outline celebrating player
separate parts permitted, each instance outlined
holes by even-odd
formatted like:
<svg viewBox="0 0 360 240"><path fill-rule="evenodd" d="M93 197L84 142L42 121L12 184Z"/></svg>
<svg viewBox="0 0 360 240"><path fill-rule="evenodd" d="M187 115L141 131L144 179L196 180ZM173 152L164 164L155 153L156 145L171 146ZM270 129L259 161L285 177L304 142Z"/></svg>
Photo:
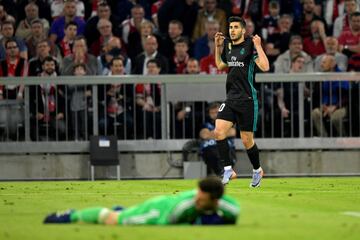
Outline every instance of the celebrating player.
<svg viewBox="0 0 360 240"><path fill-rule="evenodd" d="M227 184L231 178L236 177L236 173L232 170L228 144L226 138L228 132L235 122L239 125L241 138L253 167L253 177L250 186L255 187L260 186L260 182L264 172L260 166L258 147L254 141L254 131L256 130L258 111L258 102L256 89L254 88L255 76L255 64L261 71L269 71L269 62L261 46L261 38L257 35L251 37L245 36L246 30L246 23L242 18L234 16L229 18L229 31L230 39L226 39L223 33L219 32L215 33L215 59L217 67L220 71L229 66L226 84L227 99L220 105L215 125L214 136L217 141L217 146L224 165L223 184Z"/></svg>
<svg viewBox="0 0 360 240"><path fill-rule="evenodd" d="M70 210L64 213L52 213L45 218L44 223L73 223L80 222L113 225L158 225L181 224L200 224L204 225L211 224L235 224L239 213L239 204L232 198L223 194L225 189L219 178L214 177L210 177L204 179L199 182L197 190L188 191L169 196L162 196L150 199L140 204L124 209L121 208L111 209L99 207L80 210Z"/></svg>

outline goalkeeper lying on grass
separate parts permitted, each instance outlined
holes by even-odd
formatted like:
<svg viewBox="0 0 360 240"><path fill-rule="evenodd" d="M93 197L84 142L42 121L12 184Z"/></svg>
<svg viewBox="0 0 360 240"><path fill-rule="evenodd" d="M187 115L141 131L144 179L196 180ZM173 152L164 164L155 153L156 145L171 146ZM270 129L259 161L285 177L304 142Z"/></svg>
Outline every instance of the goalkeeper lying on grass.
<svg viewBox="0 0 360 240"><path fill-rule="evenodd" d="M124 209L120 207L112 209L98 207L79 210L70 210L64 213L54 213L49 215L45 218L44 223L75 223L79 222L115 225L159 225L182 224L201 224L205 225L212 224L235 224L240 210L237 202L232 198L223 194L224 188L221 180L215 177L210 177L199 181L197 190L188 191L169 196L162 196L153 198L132 207Z"/></svg>

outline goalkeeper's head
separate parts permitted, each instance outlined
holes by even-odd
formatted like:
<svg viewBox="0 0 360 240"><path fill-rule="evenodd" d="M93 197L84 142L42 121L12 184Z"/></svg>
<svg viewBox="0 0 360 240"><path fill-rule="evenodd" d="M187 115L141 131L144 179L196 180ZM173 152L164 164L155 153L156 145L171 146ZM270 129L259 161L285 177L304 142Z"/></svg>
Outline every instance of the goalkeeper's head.
<svg viewBox="0 0 360 240"><path fill-rule="evenodd" d="M195 201L196 210L201 211L216 210L217 208L219 199L221 198L224 192L224 187L220 179L216 177L207 177L207 178L200 180L198 186L198 190Z"/></svg>

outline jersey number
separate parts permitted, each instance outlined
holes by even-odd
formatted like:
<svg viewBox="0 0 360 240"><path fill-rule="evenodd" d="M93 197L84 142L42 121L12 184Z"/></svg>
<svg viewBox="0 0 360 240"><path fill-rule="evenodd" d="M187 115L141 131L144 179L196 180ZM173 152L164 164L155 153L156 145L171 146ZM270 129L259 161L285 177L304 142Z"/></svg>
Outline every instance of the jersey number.
<svg viewBox="0 0 360 240"><path fill-rule="evenodd" d="M220 112L224 109L225 105L225 103L222 103L219 108L218 111Z"/></svg>

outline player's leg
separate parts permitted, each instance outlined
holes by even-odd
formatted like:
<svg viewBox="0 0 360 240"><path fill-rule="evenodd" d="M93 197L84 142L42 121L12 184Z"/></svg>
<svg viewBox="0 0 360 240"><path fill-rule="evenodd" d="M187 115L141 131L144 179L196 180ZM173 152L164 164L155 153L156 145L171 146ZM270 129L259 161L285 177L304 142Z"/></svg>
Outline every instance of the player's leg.
<svg viewBox="0 0 360 240"><path fill-rule="evenodd" d="M260 182L263 175L263 171L260 165L259 155L259 151L256 144L254 140L254 133L249 131L241 131L240 133L241 139L246 150L250 161L253 167L253 176L252 181L250 185L252 187L258 187L260 186Z"/></svg>
<svg viewBox="0 0 360 240"><path fill-rule="evenodd" d="M78 222L98 224L106 224L113 225L117 224L117 220L118 218L119 212L111 209L100 207L96 207L92 208L88 208L81 210L70 210L63 212L59 212L50 214L45 218L44 223L78 223Z"/></svg>
<svg viewBox="0 0 360 240"><path fill-rule="evenodd" d="M230 157L230 153L229 146L227 140L227 135L233 124L231 121L229 121L222 119L217 119L215 123L215 126L214 135L217 142L217 147L219 154L221 160L224 167L223 181L222 179L223 184L227 184L232 177L232 176L236 175L232 168L232 161Z"/></svg>

